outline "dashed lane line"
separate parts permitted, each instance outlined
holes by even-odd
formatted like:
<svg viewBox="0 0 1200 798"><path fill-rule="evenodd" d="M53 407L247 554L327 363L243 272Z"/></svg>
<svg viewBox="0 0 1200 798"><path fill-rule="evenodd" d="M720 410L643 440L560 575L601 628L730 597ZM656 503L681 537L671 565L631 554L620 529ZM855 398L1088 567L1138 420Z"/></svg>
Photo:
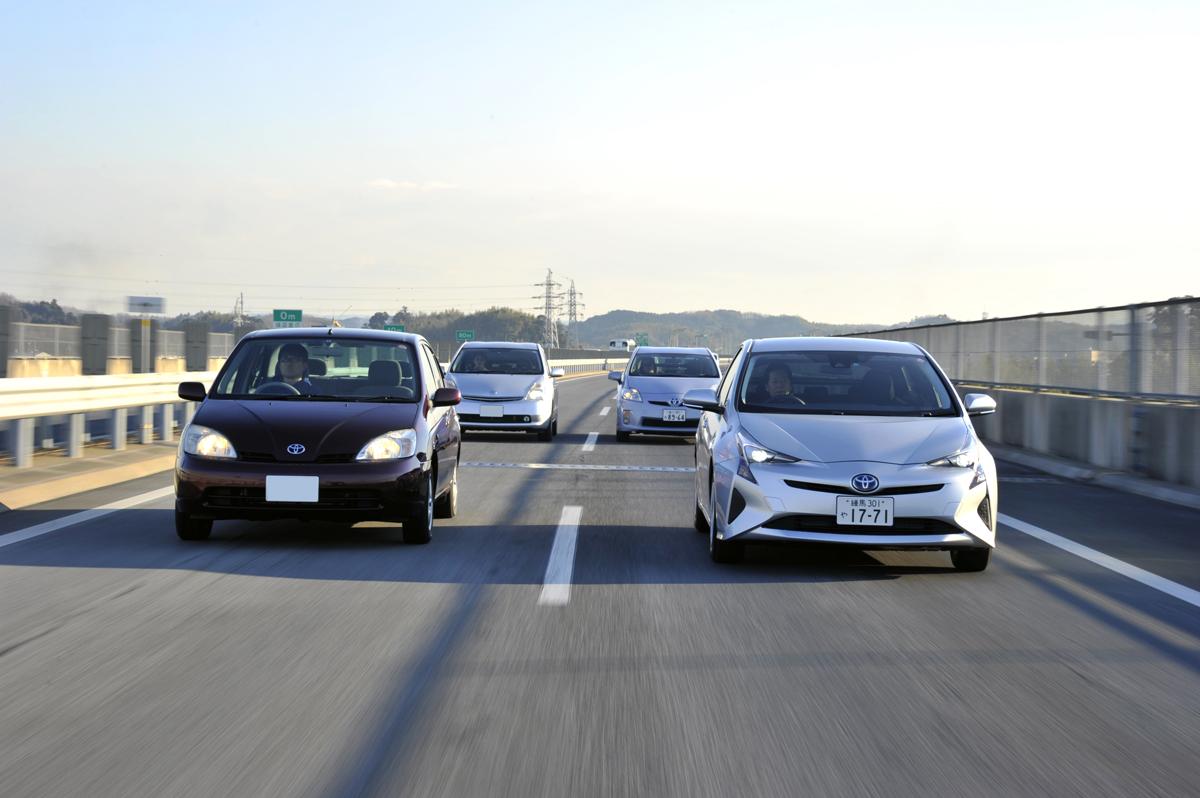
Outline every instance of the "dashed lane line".
<svg viewBox="0 0 1200 798"><path fill-rule="evenodd" d="M576 543L582 510L581 506L568 505L563 507L549 559L541 593L537 604L544 606L564 606L569 602L571 581L575 556Z"/></svg>
<svg viewBox="0 0 1200 798"><path fill-rule="evenodd" d="M529 469L538 470L571 470L594 471L627 472L683 473L691 473L695 471L694 467L653 466L631 465L570 464L548 463L518 463L465 461L460 463L460 467L467 468Z"/></svg>
<svg viewBox="0 0 1200 798"><path fill-rule="evenodd" d="M586 440L582 447L582 452L589 452L594 451L599 434L598 432L590 432L587 436Z"/></svg>
<svg viewBox="0 0 1200 798"><path fill-rule="evenodd" d="M1000 513L998 519L1000 523L1119 574L1199 608L1200 608L1200 592L1162 577L1037 526Z"/></svg>
<svg viewBox="0 0 1200 798"><path fill-rule="evenodd" d="M611 409L611 406L605 406L600 410L599 415L603 417L608 415Z"/></svg>
<svg viewBox="0 0 1200 798"><path fill-rule="evenodd" d="M69 527L90 521L115 512L174 495L174 486L169 486L112 502L105 505L52 520L0 536L0 548L25 541Z"/></svg>

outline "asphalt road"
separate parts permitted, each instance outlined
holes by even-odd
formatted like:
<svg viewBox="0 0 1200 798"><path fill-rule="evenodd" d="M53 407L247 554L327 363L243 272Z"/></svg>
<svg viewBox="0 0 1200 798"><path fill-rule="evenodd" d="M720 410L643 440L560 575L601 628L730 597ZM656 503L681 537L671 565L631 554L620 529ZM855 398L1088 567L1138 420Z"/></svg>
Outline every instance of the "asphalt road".
<svg viewBox="0 0 1200 798"><path fill-rule="evenodd" d="M403 547L394 527L218 523L212 541L188 544L175 539L167 495L18 542L21 530L170 486L164 475L0 516L0 788L4 796L442 796L1037 795L1186 796L1200 793L1200 608L1007 527L986 573L958 574L944 554L771 547L752 549L743 565L709 563L703 537L693 531L690 480L691 443L672 439L614 441L610 382L587 378L562 385L560 436L552 444L499 434L469 438L462 470L459 518L438 523L430 546ZM1192 588L1200 588L1200 513L1049 477L1002 464L1000 511ZM598 470L562 466L649 466L666 470ZM569 530L573 506L579 508L573 560Z"/></svg>

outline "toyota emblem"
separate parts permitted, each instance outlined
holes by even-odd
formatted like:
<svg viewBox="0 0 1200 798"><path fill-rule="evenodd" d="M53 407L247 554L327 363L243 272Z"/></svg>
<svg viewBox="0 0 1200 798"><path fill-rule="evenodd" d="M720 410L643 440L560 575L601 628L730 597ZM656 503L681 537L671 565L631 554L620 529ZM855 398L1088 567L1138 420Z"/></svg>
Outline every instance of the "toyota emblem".
<svg viewBox="0 0 1200 798"><path fill-rule="evenodd" d="M673 407L679 407L682 403L682 399L678 397L674 397L670 399L670 405Z"/></svg>
<svg viewBox="0 0 1200 798"><path fill-rule="evenodd" d="M297 443L293 443L287 447L287 452L292 455L298 455L302 454L306 451L306 447L304 445Z"/></svg>
<svg viewBox="0 0 1200 798"><path fill-rule="evenodd" d="M856 491L860 493L872 493L879 489L880 485L878 478L873 475L864 473L854 476L851 480L851 487Z"/></svg>

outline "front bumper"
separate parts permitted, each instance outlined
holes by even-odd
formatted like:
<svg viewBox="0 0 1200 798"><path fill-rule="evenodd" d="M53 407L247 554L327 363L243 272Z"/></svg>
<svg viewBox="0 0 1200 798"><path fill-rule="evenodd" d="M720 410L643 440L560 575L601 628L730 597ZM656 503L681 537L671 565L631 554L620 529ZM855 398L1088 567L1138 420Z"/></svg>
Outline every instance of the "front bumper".
<svg viewBox="0 0 1200 798"><path fill-rule="evenodd" d="M427 464L414 457L402 460L371 463L264 463L200 458L180 452L177 458L174 477L177 511L202 519L249 519L253 520L302 519L350 522L369 520L400 520L411 512L424 509ZM319 476L318 502L267 502L264 494L267 475Z"/></svg>
<svg viewBox="0 0 1200 798"><path fill-rule="evenodd" d="M464 398L456 409L461 428L466 429L491 430L520 430L527 431L543 429L550 423L553 410L552 400L546 397L541 400L485 401ZM502 409L503 415L499 418L481 415L484 407Z"/></svg>
<svg viewBox="0 0 1200 798"><path fill-rule="evenodd" d="M667 435L695 436L702 412L694 408L678 407L656 404L646 401L638 402L634 401L618 400L616 410L617 431ZM685 410L687 420L680 422L663 420L663 410Z"/></svg>
<svg viewBox="0 0 1200 798"><path fill-rule="evenodd" d="M899 466L863 462L830 464L763 464L750 466L755 482L718 468L718 536L723 540L762 541L795 541L842 544L879 549L923 549L976 548L994 546L995 517L994 477L972 487L975 471L919 465ZM892 496L894 512L892 527L841 525L836 521L837 496L861 496L849 488L851 477L864 472L878 475L883 486L870 497Z"/></svg>

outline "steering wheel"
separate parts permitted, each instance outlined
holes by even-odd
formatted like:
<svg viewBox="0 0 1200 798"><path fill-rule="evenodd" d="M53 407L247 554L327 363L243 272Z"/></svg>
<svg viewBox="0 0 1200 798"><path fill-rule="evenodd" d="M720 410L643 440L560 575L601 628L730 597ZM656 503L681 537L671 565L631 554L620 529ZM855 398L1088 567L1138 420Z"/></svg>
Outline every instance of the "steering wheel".
<svg viewBox="0 0 1200 798"><path fill-rule="evenodd" d="M804 407L807 403L800 397L794 394L783 394L783 395L772 397L768 396L766 402L772 404L797 404Z"/></svg>
<svg viewBox="0 0 1200 798"><path fill-rule="evenodd" d="M257 395L300 395L301 392L294 386L288 383L280 381L271 381L256 387L250 392Z"/></svg>

